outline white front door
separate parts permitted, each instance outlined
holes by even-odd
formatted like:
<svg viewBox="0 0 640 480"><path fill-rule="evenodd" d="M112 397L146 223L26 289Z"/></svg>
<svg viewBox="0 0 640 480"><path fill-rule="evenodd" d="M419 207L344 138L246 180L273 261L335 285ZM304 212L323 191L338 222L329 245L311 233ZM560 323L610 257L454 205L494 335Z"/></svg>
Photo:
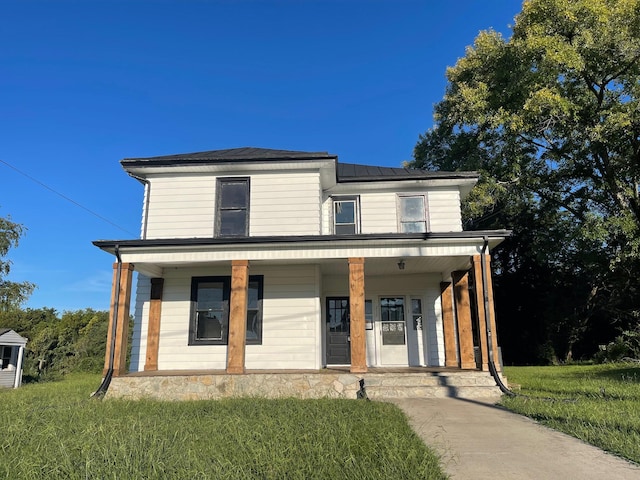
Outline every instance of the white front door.
<svg viewBox="0 0 640 480"><path fill-rule="evenodd" d="M380 366L408 366L407 332L407 328L405 302L405 296L380 296L379 303L380 320L377 322L380 351Z"/></svg>

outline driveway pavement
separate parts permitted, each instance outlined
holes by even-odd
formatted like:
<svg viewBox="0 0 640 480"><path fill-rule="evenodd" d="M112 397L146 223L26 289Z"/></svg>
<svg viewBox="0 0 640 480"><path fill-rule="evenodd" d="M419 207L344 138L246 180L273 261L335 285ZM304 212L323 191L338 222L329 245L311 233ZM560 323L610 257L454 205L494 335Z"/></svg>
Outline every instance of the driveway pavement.
<svg viewBox="0 0 640 480"><path fill-rule="evenodd" d="M590 479L623 480L640 480L640 467L605 452L567 435L542 426L527 418L510 412L486 400L472 400L452 398L436 399L400 399L388 400L399 406L409 417L411 425L425 443L439 452L445 469L452 479L491 480L513 479L524 480L586 480Z"/></svg>

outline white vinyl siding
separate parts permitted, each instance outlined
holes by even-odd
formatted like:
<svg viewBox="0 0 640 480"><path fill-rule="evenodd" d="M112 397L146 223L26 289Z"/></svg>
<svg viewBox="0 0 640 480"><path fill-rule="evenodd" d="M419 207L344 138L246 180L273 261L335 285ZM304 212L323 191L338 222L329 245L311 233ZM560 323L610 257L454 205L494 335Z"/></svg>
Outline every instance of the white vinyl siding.
<svg viewBox="0 0 640 480"><path fill-rule="evenodd" d="M362 233L393 233L397 232L396 208L395 205L396 200L395 193L390 192L388 193L369 193L361 195L361 215Z"/></svg>
<svg viewBox="0 0 640 480"><path fill-rule="evenodd" d="M272 174L256 174L251 176L250 227L249 236L295 235L316 235L320 233L320 177L318 173L298 173L277 172Z"/></svg>
<svg viewBox="0 0 640 480"><path fill-rule="evenodd" d="M191 284L193 276L217 275L230 275L230 268L199 268L195 269L179 269L165 272L160 328L160 340L158 356L158 370L226 369L227 345L188 345L189 335L189 321L192 314L191 295Z"/></svg>
<svg viewBox="0 0 640 480"><path fill-rule="evenodd" d="M171 176L159 176L150 178L150 187L146 239L165 238L189 238L193 237L212 238L214 231L216 177L192 174L184 174Z"/></svg>
<svg viewBox="0 0 640 480"><path fill-rule="evenodd" d="M429 191L427 198L430 232L454 232L462 231L462 226L460 202L460 194L458 189L433 189Z"/></svg>
<svg viewBox="0 0 640 480"><path fill-rule="evenodd" d="M320 341L317 337L317 326L320 318L319 301L316 291L316 267L312 265L273 267L262 269L252 268L250 272L264 274L263 327L263 345L247 345L246 350L246 369L252 369L313 369L318 368L317 361L319 357Z"/></svg>
<svg viewBox="0 0 640 480"><path fill-rule="evenodd" d="M320 312L316 281L316 265L297 266L267 267L251 267L251 275L264 275L263 326L262 345L246 345L246 359L245 364L247 369L278 369L282 368L311 369L318 368L320 341L317 337L317 328ZM165 275L161 316L158 370L226 369L227 345L188 345L189 319L192 314L190 298L192 276L230 275L230 268L219 267L207 268L201 268L169 270ZM143 371L146 353L150 287L149 279L139 275L130 370Z"/></svg>
<svg viewBox="0 0 640 480"><path fill-rule="evenodd" d="M398 194L405 195L425 195L427 212L427 224L430 232L452 232L462 231L460 200L459 190L455 187L447 188L432 188L425 191L381 192L369 192L359 193L355 191L349 193L358 194L360 198L360 217L361 233L365 234L384 233L395 233L399 231L398 222L398 211L397 200ZM323 234L332 234L332 202L330 197L326 196L323 205Z"/></svg>
<svg viewBox="0 0 640 480"><path fill-rule="evenodd" d="M17 374L16 370L7 370L9 369L0 371L0 388L13 388L15 381L15 375Z"/></svg>
<svg viewBox="0 0 640 480"><path fill-rule="evenodd" d="M136 300L133 313L134 321L131 349L130 366L130 371L140 371L144 370L146 351L150 300L151 285L150 278L138 273L137 278L135 298Z"/></svg>
<svg viewBox="0 0 640 480"><path fill-rule="evenodd" d="M255 174L251 176L249 214L250 221L249 236L296 235L312 235L320 233L320 177L318 173L288 172L279 172L271 174ZM183 175L150 177L149 204L146 225L146 238L210 238L214 236L216 193L216 175L183 174ZM233 176L225 175L227 179Z"/></svg>

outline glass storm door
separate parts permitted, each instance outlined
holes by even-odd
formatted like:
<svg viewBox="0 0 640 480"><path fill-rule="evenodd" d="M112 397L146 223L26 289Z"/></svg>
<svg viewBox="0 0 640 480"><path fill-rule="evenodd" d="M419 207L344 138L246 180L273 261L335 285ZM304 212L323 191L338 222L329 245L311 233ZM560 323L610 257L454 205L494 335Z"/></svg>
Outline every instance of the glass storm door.
<svg viewBox="0 0 640 480"><path fill-rule="evenodd" d="M350 364L350 324L349 301L349 297L328 297L326 309L326 361L327 365L345 365Z"/></svg>
<svg viewBox="0 0 640 480"><path fill-rule="evenodd" d="M408 365L408 354L406 336L405 305L405 301L404 297L380 297L380 333L381 337L380 348L380 360L382 365L393 365L404 366Z"/></svg>

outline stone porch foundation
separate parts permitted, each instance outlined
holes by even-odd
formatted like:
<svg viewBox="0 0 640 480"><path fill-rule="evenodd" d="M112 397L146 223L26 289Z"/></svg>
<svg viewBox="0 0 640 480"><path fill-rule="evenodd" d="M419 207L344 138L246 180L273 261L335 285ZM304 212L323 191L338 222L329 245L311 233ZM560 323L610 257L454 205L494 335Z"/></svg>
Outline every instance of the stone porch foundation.
<svg viewBox="0 0 640 480"><path fill-rule="evenodd" d="M203 400L233 397L293 398L342 398L355 399L360 379L364 379L368 397L372 399L403 398L441 398L445 397L468 398L490 398L499 397L501 393L494 380L487 372L473 371L378 373L352 374L347 372L322 371L318 372L271 373L251 373L239 375L229 375L221 373L168 373L156 372L152 375L137 373L113 378L107 394L107 398L174 400Z"/></svg>

